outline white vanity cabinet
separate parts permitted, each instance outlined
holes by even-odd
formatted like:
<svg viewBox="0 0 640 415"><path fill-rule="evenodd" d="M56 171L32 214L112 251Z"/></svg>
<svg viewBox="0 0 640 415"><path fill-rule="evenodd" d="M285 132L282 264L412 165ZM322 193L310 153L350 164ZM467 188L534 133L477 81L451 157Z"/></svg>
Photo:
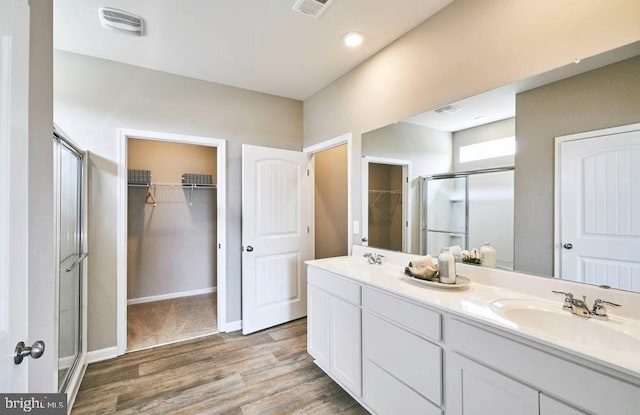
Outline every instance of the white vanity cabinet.
<svg viewBox="0 0 640 415"><path fill-rule="evenodd" d="M442 415L440 407L442 403L442 348L433 341L440 341L440 314L432 310L368 287L363 287L363 397L368 406L380 415L413 414Z"/></svg>
<svg viewBox="0 0 640 415"><path fill-rule="evenodd" d="M550 397L543 393L540 393L540 415L588 415L588 414L570 406L557 400Z"/></svg>
<svg viewBox="0 0 640 415"><path fill-rule="evenodd" d="M362 396L361 335L361 289L360 285L331 273L314 268L309 268L308 279L308 351L315 359L317 364L344 387L357 397Z"/></svg>
<svg viewBox="0 0 640 415"><path fill-rule="evenodd" d="M454 353L448 353L447 358L447 367L448 415L539 415L538 391L473 361Z"/></svg>
<svg viewBox="0 0 640 415"><path fill-rule="evenodd" d="M528 335L516 327L512 329L495 323L493 315L488 315L483 291L496 295L481 284L469 290L438 292L412 285L373 266L372 272L355 261L355 268L341 277L339 269L310 266L308 270L308 351L322 369L373 414L480 415L621 415L640 414L640 379L634 371L606 364L602 359L591 358L548 337ZM630 367L636 368L640 354L630 353ZM355 275L360 269L364 269L362 278ZM617 353L613 343L610 353Z"/></svg>
<svg viewBox="0 0 640 415"><path fill-rule="evenodd" d="M554 351L540 344L459 318L449 316L446 327L446 379L447 415L496 414L578 415L583 414L614 415L627 415L640 413L640 388L637 383L629 382L622 373L617 375L606 373L604 369L585 360ZM494 402L482 402L485 394L492 394ZM473 409L474 405L487 409L477 412ZM555 398L551 398L548 394L553 394Z"/></svg>

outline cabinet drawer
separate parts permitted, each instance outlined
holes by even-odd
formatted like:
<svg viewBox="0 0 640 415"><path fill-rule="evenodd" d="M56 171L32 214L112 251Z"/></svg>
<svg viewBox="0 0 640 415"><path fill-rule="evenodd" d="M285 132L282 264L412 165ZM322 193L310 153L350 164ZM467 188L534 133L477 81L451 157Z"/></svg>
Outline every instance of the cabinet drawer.
<svg viewBox="0 0 640 415"><path fill-rule="evenodd" d="M421 395L437 405L441 405L442 397L442 353L441 348L407 331L368 312L365 312L363 329L364 339L364 359L374 363ZM366 376L365 382L369 380Z"/></svg>
<svg viewBox="0 0 640 415"><path fill-rule="evenodd" d="M439 342L441 338L441 315L434 311L428 309L370 288L364 287L363 299L364 307L428 338Z"/></svg>
<svg viewBox="0 0 640 415"><path fill-rule="evenodd" d="M308 283L325 291L336 297L340 298L352 304L359 306L361 305L361 292L360 285L326 271L313 267L308 267Z"/></svg>
<svg viewBox="0 0 640 415"><path fill-rule="evenodd" d="M406 415L416 414L425 415L442 415L442 410L390 375L370 361L366 360L364 370L365 381L364 398L365 402L379 415L395 415L399 414Z"/></svg>

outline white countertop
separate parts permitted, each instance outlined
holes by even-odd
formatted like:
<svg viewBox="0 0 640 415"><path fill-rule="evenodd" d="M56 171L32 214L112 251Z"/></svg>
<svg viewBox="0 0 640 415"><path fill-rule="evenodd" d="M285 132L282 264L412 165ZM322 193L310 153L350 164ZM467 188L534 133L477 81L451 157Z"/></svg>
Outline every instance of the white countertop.
<svg viewBox="0 0 640 415"><path fill-rule="evenodd" d="M308 261L306 264L340 275L366 285L372 286L426 305L435 307L445 312L465 317L498 328L551 347L586 359L624 373L640 380L640 348L621 350L613 344L606 348L606 339L598 338L597 343L567 338L557 333L544 333L539 329L517 324L499 315L491 306L492 302L503 300L524 300L539 304L544 303L551 308L557 305L559 311L563 307L563 296L533 296L521 291L494 284L500 278L487 278L486 275L500 275L499 271L484 268L476 273L475 267L461 266L458 273L471 279L471 283L466 287L444 289L428 287L404 277L404 265L386 262L381 265L369 265L361 255L351 257L339 257ZM600 329L614 328L623 336L630 336L640 342L640 320L614 315L609 308L609 321L604 321L573 316L567 313L567 317L578 319L575 324L583 324L586 339L595 338ZM527 285L550 282L532 280ZM517 273L511 273L509 279L517 278ZM506 286L519 282L511 280ZM551 291L547 286L543 292Z"/></svg>

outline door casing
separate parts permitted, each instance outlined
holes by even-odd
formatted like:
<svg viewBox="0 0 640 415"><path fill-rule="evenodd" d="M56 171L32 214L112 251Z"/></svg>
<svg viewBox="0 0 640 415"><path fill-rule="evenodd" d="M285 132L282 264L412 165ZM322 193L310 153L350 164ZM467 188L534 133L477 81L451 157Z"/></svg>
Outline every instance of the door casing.
<svg viewBox="0 0 640 415"><path fill-rule="evenodd" d="M118 136L119 157L118 164L117 221L117 343L115 356L103 355L98 360L102 360L124 354L127 348L127 201L128 197L127 184L127 141L130 138L217 147L217 241L218 245L217 254L217 323L219 332L224 332L228 330L226 318L226 296L227 220L226 201L227 197L226 172L226 139L224 139L129 129L118 129Z"/></svg>

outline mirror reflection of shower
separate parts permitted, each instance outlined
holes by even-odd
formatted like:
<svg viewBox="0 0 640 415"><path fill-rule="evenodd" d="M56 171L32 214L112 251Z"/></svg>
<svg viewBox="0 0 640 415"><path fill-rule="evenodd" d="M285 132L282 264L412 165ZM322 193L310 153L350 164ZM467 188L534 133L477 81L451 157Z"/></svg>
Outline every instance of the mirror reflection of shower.
<svg viewBox="0 0 640 415"><path fill-rule="evenodd" d="M514 182L513 166L504 168L486 169L436 175L422 178L422 215L423 225L422 240L423 254L437 256L443 247L459 246L462 250L480 249L485 242L489 242L496 250L496 265L502 268L513 269Z"/></svg>

